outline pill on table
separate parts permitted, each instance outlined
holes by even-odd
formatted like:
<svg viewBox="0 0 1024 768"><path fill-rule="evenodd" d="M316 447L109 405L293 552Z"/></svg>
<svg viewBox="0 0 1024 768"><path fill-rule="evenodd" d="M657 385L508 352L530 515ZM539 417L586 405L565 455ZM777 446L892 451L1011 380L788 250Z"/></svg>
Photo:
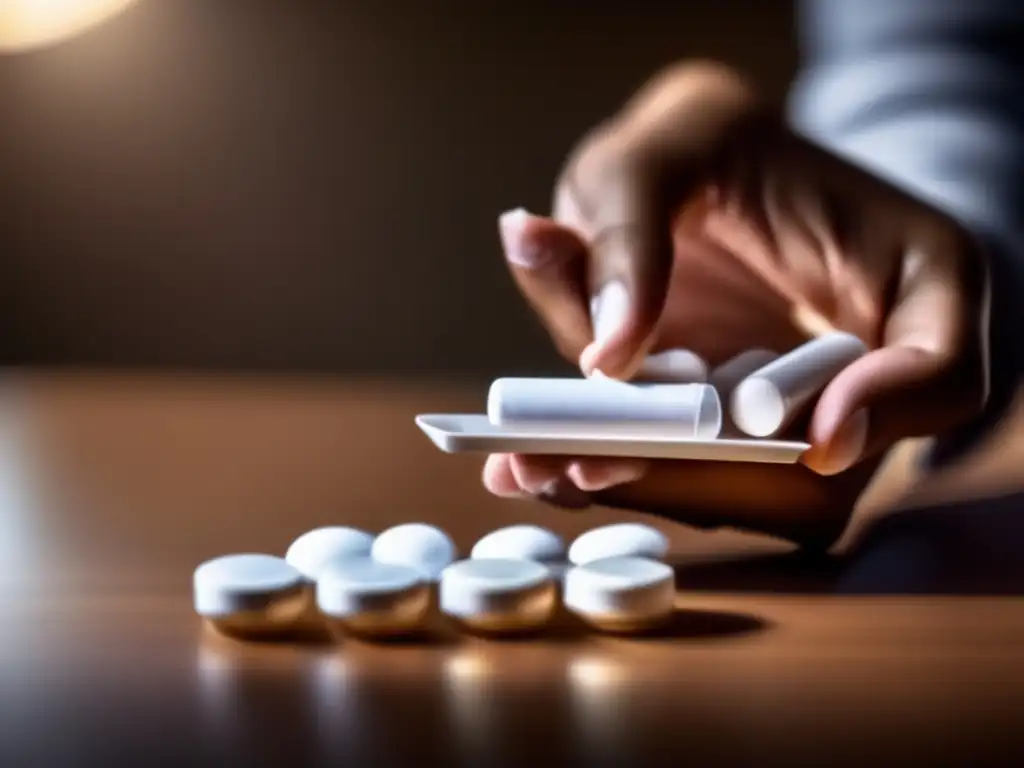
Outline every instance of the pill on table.
<svg viewBox="0 0 1024 768"><path fill-rule="evenodd" d="M311 530L298 537L288 548L285 555L285 560L295 567L307 578L315 581L321 569L332 560L337 559L365 557L369 556L375 536L365 531L345 526L328 526Z"/></svg>
<svg viewBox="0 0 1024 768"><path fill-rule="evenodd" d="M687 438L714 439L721 429L722 407L715 388L703 383L669 384L630 383L599 377L590 379L510 378L498 379L491 385L488 396L488 417L492 424L524 428L537 427L543 429L559 428L674 435Z"/></svg>
<svg viewBox="0 0 1024 768"><path fill-rule="evenodd" d="M309 583L297 569L282 558L264 554L234 554L216 558L203 563L195 571L193 581L195 611L224 633L250 636L279 634L293 629L306 612L310 603L311 591Z"/></svg>
<svg viewBox="0 0 1024 768"><path fill-rule="evenodd" d="M698 355L686 349L670 349L649 356L643 361L637 374L638 380L651 381L685 383L699 383L706 382L708 377L708 370L706 362Z"/></svg>
<svg viewBox="0 0 1024 768"><path fill-rule="evenodd" d="M596 561L571 568L566 574L563 589L563 600L567 609L596 628L610 632L623 633L647 631L664 623L673 615L675 599L674 571L667 564L658 561L639 557L615 557Z"/></svg>
<svg viewBox="0 0 1024 768"><path fill-rule="evenodd" d="M474 559L505 559L534 561L549 564L555 564L563 562L566 556L566 547L563 539L552 531L535 525L522 524L510 526L493 531L480 539L471 550L470 557Z"/></svg>
<svg viewBox="0 0 1024 768"><path fill-rule="evenodd" d="M390 528L379 534L374 541L371 550L371 556L379 562L406 566L418 569L428 580L436 580L443 569L456 560L456 548L450 537L439 528L421 523L407 523Z"/></svg>
<svg viewBox="0 0 1024 768"><path fill-rule="evenodd" d="M543 564L526 560L504 559L469 559L450 565L441 574L439 586L439 605L442 612L475 632L505 634L535 631L549 622L553 615L557 601L555 583L548 568Z"/></svg>
<svg viewBox="0 0 1024 768"><path fill-rule="evenodd" d="M868 352L868 347L857 337L849 333L835 332L820 337L806 343L755 371L738 384L730 395L730 418L740 430L753 437L771 437L783 430L809 401L819 393L844 368Z"/></svg>
<svg viewBox="0 0 1024 768"><path fill-rule="evenodd" d="M666 556L669 544L666 536L653 527L637 523L618 523L593 529L582 534L573 541L568 550L568 561L574 565L580 565L598 560L623 556L634 556L660 560Z"/></svg>
<svg viewBox="0 0 1024 768"><path fill-rule="evenodd" d="M316 584L316 606L332 628L368 637L387 637L416 633L424 628L431 602L430 585L419 569L407 565L384 563L368 558L336 559L323 567Z"/></svg>

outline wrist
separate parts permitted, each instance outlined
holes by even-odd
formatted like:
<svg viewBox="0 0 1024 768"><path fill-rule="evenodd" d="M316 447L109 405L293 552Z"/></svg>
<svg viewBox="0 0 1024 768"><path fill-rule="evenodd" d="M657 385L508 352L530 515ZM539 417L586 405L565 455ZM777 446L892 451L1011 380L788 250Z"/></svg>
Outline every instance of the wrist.
<svg viewBox="0 0 1024 768"><path fill-rule="evenodd" d="M934 437L922 456L923 470L938 469L956 461L976 448L998 427L1012 404L1024 366L1019 330L1024 322L1024 263L1006 242L985 233L975 232L976 241L988 265L987 305L984 309L988 319L983 328L983 361L987 385L985 402L979 414L956 429Z"/></svg>

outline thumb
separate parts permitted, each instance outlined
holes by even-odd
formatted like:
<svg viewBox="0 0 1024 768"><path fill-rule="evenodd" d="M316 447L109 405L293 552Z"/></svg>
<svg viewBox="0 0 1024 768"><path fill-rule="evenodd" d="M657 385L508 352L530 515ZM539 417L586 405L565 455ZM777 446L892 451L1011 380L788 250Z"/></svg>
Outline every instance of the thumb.
<svg viewBox="0 0 1024 768"><path fill-rule="evenodd" d="M849 365L824 389L811 418L809 439L813 447L804 457L804 463L821 474L836 474L869 456L885 450L901 439L943 434L980 411L987 394L985 347L982 341L988 320L984 268L980 261L954 250L935 250L930 255L906 260L894 307L885 325L885 344Z"/></svg>

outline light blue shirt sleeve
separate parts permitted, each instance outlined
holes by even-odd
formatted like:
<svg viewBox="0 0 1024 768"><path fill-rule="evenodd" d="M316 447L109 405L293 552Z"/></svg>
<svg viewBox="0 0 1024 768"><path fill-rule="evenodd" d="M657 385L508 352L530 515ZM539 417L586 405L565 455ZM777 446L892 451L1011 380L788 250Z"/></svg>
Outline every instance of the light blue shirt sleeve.
<svg viewBox="0 0 1024 768"><path fill-rule="evenodd" d="M991 258L993 281L991 332L991 389L986 413L977 424L937 446L935 461L957 454L1002 416L1020 379L1024 357L1024 149L1024 0L799 0L798 9L805 65L791 92L789 118L796 131L942 209L973 231Z"/></svg>

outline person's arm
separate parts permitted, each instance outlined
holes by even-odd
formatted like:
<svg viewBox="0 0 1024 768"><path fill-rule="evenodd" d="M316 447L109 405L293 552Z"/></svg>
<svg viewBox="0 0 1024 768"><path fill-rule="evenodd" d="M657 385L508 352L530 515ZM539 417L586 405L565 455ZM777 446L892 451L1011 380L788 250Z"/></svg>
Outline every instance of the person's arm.
<svg viewBox="0 0 1024 768"><path fill-rule="evenodd" d="M1024 343L1024 4L1018 0L798 0L806 65L793 90L789 107L791 124L803 134L946 211L973 232L991 260L992 306L990 337L990 390L984 417L960 434L939 441L930 457L937 464L961 453L1003 416L1021 377Z"/></svg>

